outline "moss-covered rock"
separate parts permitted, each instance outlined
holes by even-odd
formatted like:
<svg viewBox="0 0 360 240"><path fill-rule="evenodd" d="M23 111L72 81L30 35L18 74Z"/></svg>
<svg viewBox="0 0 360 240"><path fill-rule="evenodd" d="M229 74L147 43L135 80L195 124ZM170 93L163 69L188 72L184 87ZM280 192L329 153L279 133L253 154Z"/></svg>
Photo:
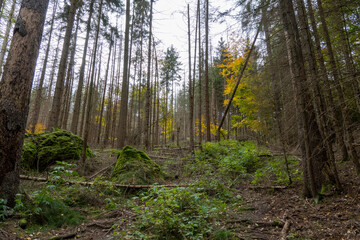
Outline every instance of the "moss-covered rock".
<svg viewBox="0 0 360 240"><path fill-rule="evenodd" d="M138 150L129 146L125 146L119 154L116 164L113 170L112 176L112 180L122 184L152 184L156 182L160 182L163 178L163 174L159 165L158 165L152 160L149 157L145 152Z"/></svg>
<svg viewBox="0 0 360 240"><path fill-rule="evenodd" d="M83 143L83 139L78 136L71 133L65 130L57 129L56 131L36 134L26 134L23 147L22 154L21 162L22 166L28 169L38 169L41 171L45 170L47 167L53 164L57 161L64 161L79 160L81 155ZM87 146L87 151L86 156L90 158L93 154L91 150Z"/></svg>

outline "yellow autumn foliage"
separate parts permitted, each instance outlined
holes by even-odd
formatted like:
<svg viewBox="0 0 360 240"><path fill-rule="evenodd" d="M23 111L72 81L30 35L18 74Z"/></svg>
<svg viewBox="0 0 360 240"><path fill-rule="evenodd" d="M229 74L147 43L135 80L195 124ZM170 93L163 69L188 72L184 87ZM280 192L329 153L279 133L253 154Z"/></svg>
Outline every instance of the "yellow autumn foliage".
<svg viewBox="0 0 360 240"><path fill-rule="evenodd" d="M251 74L252 68L252 63L250 61L238 87L232 102L233 106L236 107L240 114L240 115L232 115L233 128L238 128L246 126L255 131L260 131L262 128L262 124L258 116L260 103L256 96L256 92L259 91L254 83L258 77L256 74ZM225 60L217 66L222 69L221 74L226 81L224 92L224 95L228 97L224 102L225 107L229 103L229 99L233 92L248 53L248 43L240 40L232 39L227 49L225 49Z"/></svg>

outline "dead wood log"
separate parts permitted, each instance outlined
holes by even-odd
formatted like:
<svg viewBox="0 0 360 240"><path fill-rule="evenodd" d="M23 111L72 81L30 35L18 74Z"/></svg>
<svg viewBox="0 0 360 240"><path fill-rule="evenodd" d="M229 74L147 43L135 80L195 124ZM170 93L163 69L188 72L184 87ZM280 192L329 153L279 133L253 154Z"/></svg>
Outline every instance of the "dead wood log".
<svg viewBox="0 0 360 240"><path fill-rule="evenodd" d="M122 184L112 183L112 186L119 187L119 188L136 189L146 188L161 187L186 187L190 185L175 185L171 184L165 185L130 185ZM35 177L23 175L20 175L20 179L23 180L29 180L41 182L56 182L53 180L41 177ZM87 186L91 186L95 184L94 182L78 181L69 180L65 180L65 183L70 184L77 184ZM101 181L100 183L96 183L98 184L102 184Z"/></svg>

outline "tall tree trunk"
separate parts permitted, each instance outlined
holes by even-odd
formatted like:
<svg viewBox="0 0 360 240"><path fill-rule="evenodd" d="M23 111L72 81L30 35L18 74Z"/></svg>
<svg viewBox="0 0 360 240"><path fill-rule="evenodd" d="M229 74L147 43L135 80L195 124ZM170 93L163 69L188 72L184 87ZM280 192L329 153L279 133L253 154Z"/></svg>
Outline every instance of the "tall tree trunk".
<svg viewBox="0 0 360 240"><path fill-rule="evenodd" d="M157 95L156 100L157 98L156 105L156 118L155 123L156 121L155 130L155 140L154 145L158 146L160 142L159 122L160 118L160 90L159 73L158 62L157 51L155 51L155 69L156 85L156 89Z"/></svg>
<svg viewBox="0 0 360 240"><path fill-rule="evenodd" d="M83 136L85 121L86 111L88 98L90 87L90 83L92 68L93 70L92 65L93 61L97 61L95 60L95 56L93 54L95 50L95 42L91 53L91 58L89 62L86 85L84 97L82 106L82 110L80 116L80 117L79 135L82 136Z"/></svg>
<svg viewBox="0 0 360 240"><path fill-rule="evenodd" d="M151 56L152 50L151 52L152 40L152 21L153 15L152 17L153 0L150 0L150 10L149 17L150 15L149 29L148 58L147 74L146 91L146 95L145 116L145 123L144 130L145 130L144 134L145 140L144 138L145 148L149 150L150 144L150 138L149 134L150 128L150 118L151 98L150 76L151 64Z"/></svg>
<svg viewBox="0 0 360 240"><path fill-rule="evenodd" d="M61 108L60 118L60 122L61 128L66 129L67 127L68 118L69 112L67 112L68 110L68 105L70 104L71 100L71 95L72 89L71 87L73 79L73 72L75 63L75 59L77 40L78 29L79 27L80 15L81 11L79 10L77 15L76 28L73 39L73 43L71 49L70 59L67 71L66 79L65 84L65 89L63 97L63 103L64 103Z"/></svg>
<svg viewBox="0 0 360 240"><path fill-rule="evenodd" d="M307 0L308 9L312 27L312 31L314 36L315 42L315 48L317 56L317 60L319 65L320 71L320 75L326 89L324 89L324 93L329 105L328 110L331 116L330 118L331 124L335 132L337 141L342 154L343 161L347 160L349 157L346 146L342 126L342 116L337 115L337 112L342 112L338 108L334 102L334 99L332 91L332 84L329 80L327 71L325 65L325 61L323 55L320 39L317 28L317 24L313 10L311 0Z"/></svg>
<svg viewBox="0 0 360 240"><path fill-rule="evenodd" d="M16 0L13 0L9 14L7 23L5 33L3 40L2 47L1 46L0 61L0 77L2 73L2 70L4 59L5 54L7 49L9 38L10 31L13 20L13 17L15 9Z"/></svg>
<svg viewBox="0 0 360 240"><path fill-rule="evenodd" d="M84 81L85 67L87 54L89 38L90 33L91 29L91 22L93 11L93 7L95 0L91 0L89 8L89 14L87 22L87 30L85 40L84 48L83 52L82 61L80 68L80 72L78 86L75 99L74 108L71 126L71 132L75 133L76 135L78 132L78 127L80 112L82 96L83 86Z"/></svg>
<svg viewBox="0 0 360 240"><path fill-rule="evenodd" d="M320 135L323 140L324 147L325 147L328 158L325 164L325 168L330 180L331 178L332 183L336 185L337 190L341 191L342 187L341 186L336 167L334 153L332 149L331 132L329 136L330 129L328 123L328 121L325 115L328 112L322 92L320 88L320 82L318 81L319 77L316 60L315 56L313 43L311 37L308 23L308 19L306 14L305 5L303 0L296 0L298 8L299 24L301 30L302 42L302 48L303 50L305 63L307 63L309 75L309 86L313 93L313 103Z"/></svg>
<svg viewBox="0 0 360 240"><path fill-rule="evenodd" d="M320 19L324 34L326 45L328 56L329 56L331 71L338 95L340 103L340 107L342 115L344 131L346 138L345 143L348 150L348 153L355 166L358 173L360 173L360 164L357 152L354 145L353 146L354 140L353 133L351 132L350 125L350 120L347 111L347 107L344 96L342 87L340 81L340 75L337 68L332 46L329 33L327 26L321 0L317 0L319 11Z"/></svg>
<svg viewBox="0 0 360 240"><path fill-rule="evenodd" d="M34 103L34 112L31 119L30 124L31 128L31 132L34 133L36 125L38 121L40 113L41 106L41 102L43 89L43 85L45 77L48 59L51 44L53 29L57 6L57 2L56 0L53 6L53 12L49 33L49 38L46 50L40 78L38 87L37 87L35 100Z"/></svg>
<svg viewBox="0 0 360 240"><path fill-rule="evenodd" d="M57 65L58 57L60 48L59 47L61 36L60 36L58 40L57 46L55 51L55 55L53 59L53 62L51 70L49 83L47 96L46 101L43 112L42 123L46 124L48 121L48 117L52 100L51 98L52 90L55 74L56 69Z"/></svg>
<svg viewBox="0 0 360 240"><path fill-rule="evenodd" d="M94 47L93 57L92 70L90 83L89 90L89 95L87 103L86 122L85 121L84 132L84 137L82 152L81 156L82 164L82 171L84 175L85 169L86 151L89 135L91 117L90 114L92 110L92 101L94 84L95 72L96 57L98 44L99 35L101 22L102 9L103 5L103 0L100 1L100 2L98 14L98 19L96 33Z"/></svg>
<svg viewBox="0 0 360 240"><path fill-rule="evenodd" d="M199 98L199 102L198 109L199 107L198 114L198 119L199 117L198 123L199 139L199 143L201 146L202 142L202 92L202 63L202 55L201 48L202 50L201 39L201 24L200 5L200 0L198 0L197 7L197 8L198 28L199 38L198 36L199 52L199 90L198 88L199 94L198 92Z"/></svg>
<svg viewBox="0 0 360 240"><path fill-rule="evenodd" d="M119 124L119 135L120 133L118 144L118 148L120 148L124 147L126 138L127 124L127 117L128 95L129 91L128 70L128 64L129 58L128 60L129 48L129 38L130 16L130 0L126 0L126 16L125 37L124 55L123 70L123 76L122 89L121 96L122 98L120 111L121 113Z"/></svg>
<svg viewBox="0 0 360 240"><path fill-rule="evenodd" d="M194 127L193 129L194 103L193 88L191 72L191 48L190 21L190 8L188 3L187 7L188 19L188 58L189 56L188 64L189 70L188 68L189 74L188 72L189 82L189 125L190 143L190 149L193 153L194 149ZM179 139L179 135L178 133L178 137ZM196 43L196 38L195 41Z"/></svg>
<svg viewBox="0 0 360 240"><path fill-rule="evenodd" d="M205 82L205 109L206 127L207 131L206 132L206 139L207 141L211 141L210 127L210 108L209 87L209 0L206 0L205 3L205 31L205 74L204 78Z"/></svg>
<svg viewBox="0 0 360 240"><path fill-rule="evenodd" d="M70 8L67 20L68 20L65 34L62 52L58 73L53 102L48 124L47 129L51 130L56 127L58 127L60 123L59 120L59 114L61 107L62 102L61 99L63 94L64 88L64 83L67 63L69 51L69 47L74 23L75 18L76 10L78 6L78 0L71 0Z"/></svg>
<svg viewBox="0 0 360 240"><path fill-rule="evenodd" d="M269 20L266 7L263 7L262 10L263 17L262 22L264 27L266 46L268 56L268 60L270 65L270 80L273 92L274 104L275 109L274 114L274 118L276 122L278 132L281 144L283 154L285 162L289 183L290 185L292 182L291 176L290 174L288 160L287 155L285 138L283 128L280 95L280 87L278 82L276 78L276 72L278 72L278 69L275 63L274 64L270 35L269 24L268 22Z"/></svg>
<svg viewBox="0 0 360 240"><path fill-rule="evenodd" d="M114 75L115 69L115 65L117 49L117 44L115 39L114 48L114 52L112 62L112 69L110 79L111 77L111 84L109 88L108 99L108 104L106 108L107 109L106 114L105 120L106 124L105 129L103 142L103 146L107 146L108 144L110 133L111 126L113 122L111 118L112 118L112 114L113 96L114 85L115 73Z"/></svg>
<svg viewBox="0 0 360 240"><path fill-rule="evenodd" d="M48 0L23 0L20 9L16 24L9 54L4 70L4 74L0 83L0 148L0 198L5 199L8 205L12 207L15 205L15 196L18 191L19 181L19 167L26 124L29 108L29 104L33 77L41 41L46 13L48 5Z"/></svg>
<svg viewBox="0 0 360 240"><path fill-rule="evenodd" d="M323 165L326 158L326 152L322 145L322 141L316 119L307 84L303 55L302 54L301 43L297 25L292 1L280 0L280 6L286 39L290 69L290 74L292 79L295 92L296 111L298 122L299 141L301 148L302 156L304 192L305 196L317 197L321 189L324 178L322 172Z"/></svg>
<svg viewBox="0 0 360 240"><path fill-rule="evenodd" d="M112 130L113 135L112 142L112 146L115 147L115 140L118 139L119 135L118 136L119 129L118 131L119 125L117 124L117 120L116 120L118 115L121 114L120 109L120 107L118 112L118 102L120 102L120 97L118 93L120 92L120 76L121 66L122 48L122 41L120 41L119 48L118 60L119 59L117 66L117 70L116 74L117 78L117 87L116 102L114 106L114 110ZM116 113L120 112L119 113L119 114Z"/></svg>
<svg viewBox="0 0 360 240"><path fill-rule="evenodd" d="M346 72L345 76L350 80L347 80L351 83L353 92L354 92L354 98L357 108L358 112L360 112L360 94L359 83L357 78L357 74L352 57L352 53L349 45L348 36L346 28L346 22L343 13L343 8L346 4L341 0L337 0L335 4L337 11L335 11L335 15L337 20L341 20L342 21L337 21L335 22L336 26L336 29L338 33L341 46L342 49L345 62L345 66Z"/></svg>
<svg viewBox="0 0 360 240"><path fill-rule="evenodd" d="M100 113L100 118L98 128L97 140L97 144L101 143L100 142L101 131L102 125L103 114L105 101L106 90L108 77L109 68L110 64L111 56L113 45L114 42L113 41L112 36L111 38L110 47L107 64L105 75L105 85L104 87L102 99Z"/></svg>

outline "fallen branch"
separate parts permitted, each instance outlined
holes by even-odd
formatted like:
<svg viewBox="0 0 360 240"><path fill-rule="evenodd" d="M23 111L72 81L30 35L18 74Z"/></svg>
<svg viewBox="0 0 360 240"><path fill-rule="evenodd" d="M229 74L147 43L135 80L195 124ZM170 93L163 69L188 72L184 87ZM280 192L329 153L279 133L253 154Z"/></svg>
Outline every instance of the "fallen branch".
<svg viewBox="0 0 360 240"><path fill-rule="evenodd" d="M129 185L123 184L111 183L112 185L113 186L121 188L136 189L146 188L161 187L186 187L190 185L175 185L171 184L165 185ZM57 182L53 180L41 177L35 177L23 175L20 175L20 179L23 180L29 180L41 182ZM95 184L94 182L78 181L69 180L65 180L65 183L70 184L78 184L86 186L91 186ZM95 183L101 185L107 185L104 183L98 182L100 183Z"/></svg>
<svg viewBox="0 0 360 240"><path fill-rule="evenodd" d="M88 178L89 180L95 177L101 173L105 172L107 170L116 164L116 160L115 162L108 166L102 169L94 174Z"/></svg>
<svg viewBox="0 0 360 240"><path fill-rule="evenodd" d="M250 186L247 188L252 189L286 189L289 187L287 186Z"/></svg>
<svg viewBox="0 0 360 240"><path fill-rule="evenodd" d="M74 233L65 234L65 235L54 236L49 239L51 240L60 240L72 238L77 237L75 236L79 233L78 232L74 232Z"/></svg>
<svg viewBox="0 0 360 240"><path fill-rule="evenodd" d="M283 240L286 240L288 231L289 231L291 223L288 218L288 213L287 211L284 213L283 220L285 222L281 232L281 236L280 234L281 238L279 239Z"/></svg>

